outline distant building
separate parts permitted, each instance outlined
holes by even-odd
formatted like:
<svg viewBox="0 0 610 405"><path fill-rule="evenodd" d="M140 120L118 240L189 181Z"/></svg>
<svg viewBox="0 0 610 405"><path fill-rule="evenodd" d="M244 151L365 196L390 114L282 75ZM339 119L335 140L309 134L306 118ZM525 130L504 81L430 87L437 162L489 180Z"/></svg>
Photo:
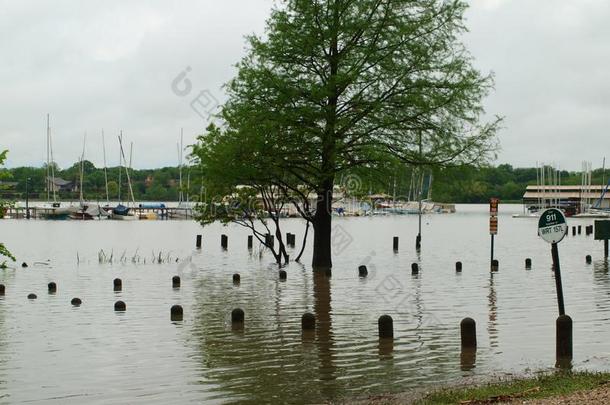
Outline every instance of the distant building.
<svg viewBox="0 0 610 405"><path fill-rule="evenodd" d="M58 177L53 178L48 178L48 183L51 187L51 191L56 192L78 192L78 187L75 182L62 179Z"/></svg>
<svg viewBox="0 0 610 405"><path fill-rule="evenodd" d="M575 213L584 212L584 207L605 208L610 208L610 192L604 193L608 186L596 185L585 186L579 185L543 186L531 185L526 187L526 190L523 196L523 204L527 207L533 209L544 208L554 206L560 206L566 209L567 212Z"/></svg>

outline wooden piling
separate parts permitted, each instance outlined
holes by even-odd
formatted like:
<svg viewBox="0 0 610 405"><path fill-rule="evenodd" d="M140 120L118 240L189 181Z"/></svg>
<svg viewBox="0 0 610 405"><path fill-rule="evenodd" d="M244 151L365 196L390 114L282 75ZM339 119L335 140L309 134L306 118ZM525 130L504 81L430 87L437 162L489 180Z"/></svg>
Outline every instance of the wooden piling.
<svg viewBox="0 0 610 405"><path fill-rule="evenodd" d="M82 300L80 298L76 297L71 300L71 304L74 306L80 306L82 304Z"/></svg>
<svg viewBox="0 0 610 405"><path fill-rule="evenodd" d="M233 284L238 285L236 284L240 284L240 274L236 273L235 274L234 273L232 277L233 283Z"/></svg>
<svg viewBox="0 0 610 405"><path fill-rule="evenodd" d="M471 318L465 318L461 321L460 325L461 343L462 349L474 349L477 347L476 328L476 322Z"/></svg>
<svg viewBox="0 0 610 405"><path fill-rule="evenodd" d="M491 263L491 271L494 272L498 272L499 270L499 261L497 259L493 259Z"/></svg>
<svg viewBox="0 0 610 405"><path fill-rule="evenodd" d="M228 236L224 234L222 234L221 237L221 247L225 250L229 249L228 248Z"/></svg>
<svg viewBox="0 0 610 405"><path fill-rule="evenodd" d="M412 271L412 275L417 275L419 272L419 265L416 263L412 263L411 267Z"/></svg>
<svg viewBox="0 0 610 405"><path fill-rule="evenodd" d="M358 268L359 277L367 277L368 273L367 267L364 265L362 265L358 267Z"/></svg>
<svg viewBox="0 0 610 405"><path fill-rule="evenodd" d="M233 324L243 324L245 320L245 314L243 310L239 308L237 308L232 310L231 315L231 320Z"/></svg>
<svg viewBox="0 0 610 405"><path fill-rule="evenodd" d="M118 278L115 278L113 281L113 288L115 292L117 292L122 291L122 280Z"/></svg>
<svg viewBox="0 0 610 405"><path fill-rule="evenodd" d="M202 235L196 235L196 247L197 249L201 249L202 245Z"/></svg>
<svg viewBox="0 0 610 405"><path fill-rule="evenodd" d="M556 355L558 363L562 362L566 360L571 360L573 355L573 328L572 319L567 315L560 315L556 321Z"/></svg>
<svg viewBox="0 0 610 405"><path fill-rule="evenodd" d="M183 319L183 310L182 306L178 305L173 305L170 310L170 320L173 321L182 321Z"/></svg>
<svg viewBox="0 0 610 405"><path fill-rule="evenodd" d="M253 235L248 235L247 241L247 245L248 249L252 249L253 247Z"/></svg>
<svg viewBox="0 0 610 405"><path fill-rule="evenodd" d="M382 315L378 320L378 328L379 338L393 338L393 320L391 316L387 315Z"/></svg>
<svg viewBox="0 0 610 405"><path fill-rule="evenodd" d="M315 315L314 315L310 313L306 313L302 315L301 323L302 329L303 330L314 330L316 326L316 320Z"/></svg>
<svg viewBox="0 0 610 405"><path fill-rule="evenodd" d="M525 268L527 269L531 269L532 265L532 261L531 258L526 258L525 261Z"/></svg>
<svg viewBox="0 0 610 405"><path fill-rule="evenodd" d="M181 280L179 276L173 276L172 279L172 287L175 288L180 288L181 282Z"/></svg>
<svg viewBox="0 0 610 405"><path fill-rule="evenodd" d="M592 263L592 259L591 255L586 255L585 260L587 264L591 264Z"/></svg>
<svg viewBox="0 0 610 405"><path fill-rule="evenodd" d="M461 261L457 261L455 264L455 269L457 273L461 273L462 271L462 263Z"/></svg>
<svg viewBox="0 0 610 405"><path fill-rule="evenodd" d="M57 290L57 286L55 282L52 282L48 283L48 293L51 294L55 294Z"/></svg>
<svg viewBox="0 0 610 405"><path fill-rule="evenodd" d="M126 311L126 306L125 302L121 301L116 301L114 305L114 310L118 312L122 312Z"/></svg>
<svg viewBox="0 0 610 405"><path fill-rule="evenodd" d="M393 249L396 253L398 251L399 247L399 238L398 236L394 236L393 239Z"/></svg>

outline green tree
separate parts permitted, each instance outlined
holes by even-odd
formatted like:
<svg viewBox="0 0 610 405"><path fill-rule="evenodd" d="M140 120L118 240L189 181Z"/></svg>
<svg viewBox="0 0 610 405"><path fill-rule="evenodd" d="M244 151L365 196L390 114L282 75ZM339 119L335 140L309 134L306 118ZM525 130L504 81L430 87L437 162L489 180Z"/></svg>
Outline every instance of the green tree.
<svg viewBox="0 0 610 405"><path fill-rule="evenodd" d="M281 173L316 191L317 202L311 219L314 227L313 268L331 268L331 211L334 185L339 175L358 167L378 168L393 158L420 166L440 166L463 161L476 163L484 161L495 147L494 137L498 121L480 125L481 100L491 88L492 80L472 67L470 56L458 39L465 30L462 18L467 5L462 1L420 0L287 0L282 7L274 9L268 21L265 38L249 37L249 52L238 65L238 75L227 85L228 97L220 115L236 142L259 142L266 146L257 158L267 164L271 174ZM296 189L298 184L286 182L287 188Z"/></svg>
<svg viewBox="0 0 610 405"><path fill-rule="evenodd" d="M13 261L15 261L14 257L1 241L0 244L0 268L6 267L6 261L1 258L7 258ZM6 209L10 204L6 201L0 200L0 218L2 218ZM0 167L3 166L8 150L3 150L5 151L0 152ZM0 172L0 179L7 176L1 172Z"/></svg>

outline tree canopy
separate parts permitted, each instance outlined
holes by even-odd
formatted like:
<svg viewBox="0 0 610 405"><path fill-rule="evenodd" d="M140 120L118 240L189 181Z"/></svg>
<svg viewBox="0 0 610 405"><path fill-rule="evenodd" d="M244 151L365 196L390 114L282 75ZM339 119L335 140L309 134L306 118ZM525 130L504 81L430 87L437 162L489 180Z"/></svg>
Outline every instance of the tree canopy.
<svg viewBox="0 0 610 405"><path fill-rule="evenodd" d="M331 211L333 187L338 176L358 167L381 168L395 160L419 166L436 167L467 162L476 164L485 162L496 148L495 135L499 120L481 124L482 100L492 88L492 79L472 67L472 58L459 40L466 29L463 18L467 3L457 0L287 0L271 12L264 37L249 36L247 55L237 64L238 74L226 86L228 98L221 111L221 131L225 132L225 142L245 147L254 146L250 159L260 171L261 181L272 181L293 190L303 185L314 190L318 197L316 207L312 210L314 230L314 267L331 268Z"/></svg>

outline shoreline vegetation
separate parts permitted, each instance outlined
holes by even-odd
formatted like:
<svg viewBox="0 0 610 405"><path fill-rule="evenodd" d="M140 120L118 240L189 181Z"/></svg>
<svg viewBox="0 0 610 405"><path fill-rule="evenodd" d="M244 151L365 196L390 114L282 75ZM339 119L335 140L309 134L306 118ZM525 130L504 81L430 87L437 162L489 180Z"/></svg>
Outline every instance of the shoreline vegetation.
<svg viewBox="0 0 610 405"><path fill-rule="evenodd" d="M527 185L535 185L537 180L537 168L514 168L508 164L478 168L468 165L439 169L434 172L430 195L432 201L448 203L487 203L491 197L497 197L504 203L520 203ZM390 170L390 174L359 170L348 173L338 179L335 186L347 190L353 197L364 197L368 194L385 194L398 200L408 199L414 169L404 166ZM136 201L178 201L180 193L180 167L165 167L154 169L130 169L134 195ZM29 195L31 200L46 200L45 178L46 174L46 165L39 168L32 167L0 168L0 197L6 200L24 200L26 191L25 182L29 178ZM104 168L97 168L90 161L85 161L83 190L86 199L92 201L106 201L106 194ZM55 168L56 177L67 182L58 193L58 199L64 201L77 201L79 197L79 162L66 169ZM196 167L184 167L183 172L183 193L191 201L198 201L203 189L200 170ZM117 200L119 189L119 167L107 168L109 197L111 201ZM581 173L576 171L561 171L563 185L577 185L581 183ZM605 184L607 177L600 168L592 171L592 184ZM125 198L128 194L127 183L123 181L120 192Z"/></svg>
<svg viewBox="0 0 610 405"><path fill-rule="evenodd" d="M360 399L336 401L332 404L353 405L363 405L367 404L382 405L396 405L400 404L423 405L457 404L462 405L475 405L523 403L532 404L557 404L561 403L578 404L582 403L593 404L605 404L610 402L610 373L603 373L583 371L557 371L526 378L504 379L472 384L444 387L437 390L416 390L399 393L376 395Z"/></svg>

